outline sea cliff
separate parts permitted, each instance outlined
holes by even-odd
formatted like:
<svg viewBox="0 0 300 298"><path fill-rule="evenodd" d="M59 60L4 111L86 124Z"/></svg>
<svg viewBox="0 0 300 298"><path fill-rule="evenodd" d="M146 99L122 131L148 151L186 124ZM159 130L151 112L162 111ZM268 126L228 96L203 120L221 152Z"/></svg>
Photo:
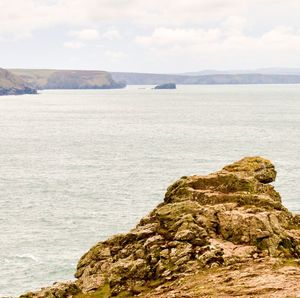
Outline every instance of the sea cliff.
<svg viewBox="0 0 300 298"><path fill-rule="evenodd" d="M115 81L109 73L105 71L72 70L39 69L11 69L10 71L24 80L29 85L33 88L40 90L47 89L113 89L124 88L127 84L123 82L119 82Z"/></svg>
<svg viewBox="0 0 300 298"><path fill-rule="evenodd" d="M259 157L247 157L207 176L184 176L168 188L163 201L148 215L141 219L137 226L126 234L116 235L105 241L98 243L82 256L78 263L75 275L76 280L64 283L58 283L37 292L30 292L21 296L22 298L51 297L63 298L124 297L241 297L245 296L258 297L297 297L300 293L300 215L295 215L288 211L282 204L280 195L271 184L276 178L275 166L269 160Z"/></svg>
<svg viewBox="0 0 300 298"><path fill-rule="evenodd" d="M34 88L30 87L26 82L16 75L13 74L9 71L0 68L0 96L3 95L13 95L32 94L36 94L37 92Z"/></svg>

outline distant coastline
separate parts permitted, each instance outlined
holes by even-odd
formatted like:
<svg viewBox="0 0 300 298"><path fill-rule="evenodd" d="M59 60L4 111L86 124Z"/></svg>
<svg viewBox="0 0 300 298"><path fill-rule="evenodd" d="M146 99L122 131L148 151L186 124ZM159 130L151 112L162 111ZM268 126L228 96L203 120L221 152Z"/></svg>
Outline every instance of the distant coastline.
<svg viewBox="0 0 300 298"><path fill-rule="evenodd" d="M168 74L141 73L119 72L112 72L111 74L113 79L117 81L125 81L129 85L156 85L165 84L171 82L176 84L191 85L221 85L258 84L300 84L300 74L262 74L258 73L238 74L221 74L221 73L201 75Z"/></svg>
<svg viewBox="0 0 300 298"><path fill-rule="evenodd" d="M170 83L186 85L239 85L243 84L247 85L256 84L300 84L300 73L291 73L275 74L262 71L264 73L242 73L236 74L225 72L203 72L183 74L162 74L148 73L114 72L87 70L66 70L44 69L13 69L5 70L0 68L0 95L36 94L37 90L54 89L119 89L124 88L128 85L164 85Z"/></svg>

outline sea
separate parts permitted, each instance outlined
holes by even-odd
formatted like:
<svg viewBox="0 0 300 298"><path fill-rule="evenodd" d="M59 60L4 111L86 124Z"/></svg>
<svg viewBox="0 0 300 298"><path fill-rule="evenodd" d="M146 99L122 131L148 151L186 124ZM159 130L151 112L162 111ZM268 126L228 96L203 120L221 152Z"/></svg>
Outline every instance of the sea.
<svg viewBox="0 0 300 298"><path fill-rule="evenodd" d="M249 85L185 86L179 85L176 90L155 90L150 86L131 86L117 90L43 90L38 95L8 96L0 97L0 297L15 297L27 291L50 285L54 282L72 279L78 260L92 245L114 234L126 232L163 200L167 187L182 176L194 174L207 174L218 170L227 164L247 156L263 156L273 161L278 171L277 180L274 185L281 194L283 202L292 212L300 212L300 85Z"/></svg>

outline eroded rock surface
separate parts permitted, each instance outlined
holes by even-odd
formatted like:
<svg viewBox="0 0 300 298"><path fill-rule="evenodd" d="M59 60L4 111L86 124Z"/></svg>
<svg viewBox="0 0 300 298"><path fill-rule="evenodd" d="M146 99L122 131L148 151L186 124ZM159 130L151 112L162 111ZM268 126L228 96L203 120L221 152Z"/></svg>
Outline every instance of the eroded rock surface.
<svg viewBox="0 0 300 298"><path fill-rule="evenodd" d="M147 216L141 219L140 223L127 234L117 235L93 247L80 259L75 276L77 280L67 285L62 294L57 294L48 288L48 294L41 292L25 294L21 297L109 297L113 296L128 297L138 295L142 297L193 297L206 296L205 292L196 294L197 285L205 287L203 274L207 273L207 278L215 272L227 270L229 275L235 273L231 280L238 279L239 273L239 265L254 268L259 264L265 268L266 282L259 285L263 294L266 287L272 288L273 283L268 282L276 272L271 268L275 264L282 264L287 260L292 260L297 274L300 274L297 261L300 256L300 216L292 214L282 205L280 195L270 183L275 180L276 172L271 162L261 157L249 157L227 166L220 171L206 176L197 176L183 177L168 188L164 201ZM250 286L245 281L236 293L223 291L226 297L247 295L241 288ZM284 278L278 279L276 286L286 290L284 283L289 284L288 273ZM300 285L288 289L292 295L300 291ZM220 279L216 286L227 282ZM192 278L193 282L189 283L187 278ZM264 273L254 272L254 276ZM256 284L253 278L252 285Z"/></svg>

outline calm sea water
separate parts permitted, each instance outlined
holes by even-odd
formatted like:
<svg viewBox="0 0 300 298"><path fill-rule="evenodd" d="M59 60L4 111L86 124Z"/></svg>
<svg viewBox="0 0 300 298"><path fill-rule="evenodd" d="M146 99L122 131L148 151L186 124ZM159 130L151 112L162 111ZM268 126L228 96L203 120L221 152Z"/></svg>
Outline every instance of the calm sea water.
<svg viewBox="0 0 300 298"><path fill-rule="evenodd" d="M0 265L0 296L16 296L27 290L32 290L59 280L71 279L80 256L96 242L116 233L125 232L136 224L139 218L145 215L161 201L168 185L181 176L192 174L206 174L219 169L226 164L248 155L262 155L274 161L278 171L278 180L275 184L282 195L285 205L294 211L300 211L300 85L257 86L179 86L177 90L152 90L149 86L144 89L134 86L121 90L59 91L43 91L38 96L0 97Z"/></svg>

